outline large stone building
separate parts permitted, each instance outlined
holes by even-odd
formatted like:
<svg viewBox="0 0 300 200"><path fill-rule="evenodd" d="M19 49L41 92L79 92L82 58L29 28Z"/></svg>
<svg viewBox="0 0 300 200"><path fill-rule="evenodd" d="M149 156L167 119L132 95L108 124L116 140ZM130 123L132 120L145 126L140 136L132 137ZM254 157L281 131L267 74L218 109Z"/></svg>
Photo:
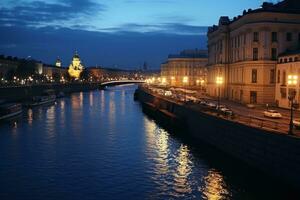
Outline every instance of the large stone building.
<svg viewBox="0 0 300 200"><path fill-rule="evenodd" d="M286 0L276 4L264 3L260 9L244 11L242 16L235 17L232 21L227 17L221 17L218 26L211 27L208 31L208 50L209 54L208 65L208 87L207 91L210 96L218 96L218 87L221 87L221 96L228 99L243 103L262 104L275 103L275 93L277 56L289 50L294 50L300 47L300 5L299 0ZM217 77L222 77L224 83L220 86L216 84Z"/></svg>
<svg viewBox="0 0 300 200"><path fill-rule="evenodd" d="M8 78L6 77L10 74L8 73L13 73L18 67L19 66L19 62L15 59L16 60L10 59L8 59L3 57L1 58L0 59L0 79Z"/></svg>
<svg viewBox="0 0 300 200"><path fill-rule="evenodd" d="M169 85L174 86L202 86L206 83L207 71L206 67L207 63L207 50L199 50L185 50L181 52L177 55L168 55L168 61L161 65L161 75L163 82Z"/></svg>

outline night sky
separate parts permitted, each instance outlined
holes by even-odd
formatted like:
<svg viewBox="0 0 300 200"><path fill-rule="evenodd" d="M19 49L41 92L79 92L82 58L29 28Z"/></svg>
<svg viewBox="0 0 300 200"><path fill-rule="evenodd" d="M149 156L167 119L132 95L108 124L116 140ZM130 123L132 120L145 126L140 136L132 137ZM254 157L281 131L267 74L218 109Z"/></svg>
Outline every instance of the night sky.
<svg viewBox="0 0 300 200"><path fill-rule="evenodd" d="M164 61L169 53L176 53L182 49L193 48L206 48L206 35L207 27L217 23L220 16L226 15L233 17L242 13L244 9L259 7L263 1L259 0L49 0L45 1L33 0L1 0L0 7L0 54L22 57L30 56L34 59L53 64L58 55L62 60L64 67L68 65L76 49L86 66L101 66L136 69L146 61L152 69L159 68L160 63Z"/></svg>

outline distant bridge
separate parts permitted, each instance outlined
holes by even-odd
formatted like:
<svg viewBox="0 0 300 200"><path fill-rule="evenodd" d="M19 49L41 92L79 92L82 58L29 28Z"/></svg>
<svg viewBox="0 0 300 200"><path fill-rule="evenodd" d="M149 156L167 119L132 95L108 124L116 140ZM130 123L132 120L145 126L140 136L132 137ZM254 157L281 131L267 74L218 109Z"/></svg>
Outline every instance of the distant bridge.
<svg viewBox="0 0 300 200"><path fill-rule="evenodd" d="M103 87L108 86L116 85L129 84L141 83L145 83L145 81L143 80L133 80L125 79L127 80L122 80L110 81L104 82L99 85Z"/></svg>

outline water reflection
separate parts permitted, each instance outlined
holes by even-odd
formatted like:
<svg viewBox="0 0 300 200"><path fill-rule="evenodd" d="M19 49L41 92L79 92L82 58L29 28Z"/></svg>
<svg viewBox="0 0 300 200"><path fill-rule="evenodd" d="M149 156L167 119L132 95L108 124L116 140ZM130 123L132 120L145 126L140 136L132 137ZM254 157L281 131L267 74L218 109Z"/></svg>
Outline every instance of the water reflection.
<svg viewBox="0 0 300 200"><path fill-rule="evenodd" d="M108 107L109 109L108 114L109 122L110 126L114 126L115 122L116 112L116 107L115 96L115 92L113 91L109 93L109 107Z"/></svg>
<svg viewBox="0 0 300 200"><path fill-rule="evenodd" d="M44 123L45 123L46 130L48 134L49 137L54 137L55 132L55 128L56 124L55 121L56 119L55 106L53 106L49 107L46 111L46 119Z"/></svg>
<svg viewBox="0 0 300 200"><path fill-rule="evenodd" d="M121 106L120 104L121 108L121 115L124 116L125 114L126 98L125 100L126 96L126 90L122 90L121 93L121 98L120 102Z"/></svg>
<svg viewBox="0 0 300 200"><path fill-rule="evenodd" d="M83 101L83 92L80 93L76 95L72 95L71 98L71 115L72 121L70 122L71 124L71 128L73 133L78 136L79 135L81 135L82 131L83 110L83 105L82 107Z"/></svg>
<svg viewBox="0 0 300 200"><path fill-rule="evenodd" d="M159 128L155 130L156 132L156 140L155 138L156 143L157 157L155 158L156 162L155 167L156 165L156 171L158 175L164 175L168 173L169 171L169 166L168 162L169 158L169 151L168 140L168 136L167 132Z"/></svg>
<svg viewBox="0 0 300 200"><path fill-rule="evenodd" d="M178 154L176 159L176 163L177 167L176 170L174 174L174 190L179 194L187 194L192 192L190 180L188 179L192 169L192 163L190 159L189 158L190 156L189 151L187 146L182 144L178 150Z"/></svg>
<svg viewBox="0 0 300 200"><path fill-rule="evenodd" d="M102 90L100 92L100 99L101 111L102 117L105 113L105 107L106 109L105 102L105 92L106 91Z"/></svg>
<svg viewBox="0 0 300 200"><path fill-rule="evenodd" d="M229 195L227 188L227 187L223 179L223 176L218 172L212 169L208 171L208 175L204 178L204 185L201 190L203 194L203 198L205 199L212 200L216 200L225 199L223 198Z"/></svg>
<svg viewBox="0 0 300 200"><path fill-rule="evenodd" d="M91 108L94 104L94 99L93 92L90 92L89 95L89 105Z"/></svg>
<svg viewBox="0 0 300 200"><path fill-rule="evenodd" d="M29 125L32 126L33 120L33 114L32 109L28 109L27 114L27 120Z"/></svg>

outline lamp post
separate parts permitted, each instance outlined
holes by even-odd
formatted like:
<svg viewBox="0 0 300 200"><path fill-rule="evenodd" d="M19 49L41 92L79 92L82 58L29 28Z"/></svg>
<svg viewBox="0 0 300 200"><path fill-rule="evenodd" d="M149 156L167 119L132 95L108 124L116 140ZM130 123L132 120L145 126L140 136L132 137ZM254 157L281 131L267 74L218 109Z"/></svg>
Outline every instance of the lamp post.
<svg viewBox="0 0 300 200"><path fill-rule="evenodd" d="M288 100L289 98L291 108L290 109L290 119L289 130L288 134L291 135L293 135L293 114L294 104L294 100L296 95L296 91L297 90L293 89L289 92ZM288 75L288 86L291 87L295 87L297 85L298 81L298 76L296 75Z"/></svg>
<svg viewBox="0 0 300 200"><path fill-rule="evenodd" d="M188 78L189 77L185 76L183 78L183 86L185 86L188 82ZM186 91L185 92L185 103L186 101ZM186 90L185 87L183 88Z"/></svg>
<svg viewBox="0 0 300 200"><path fill-rule="evenodd" d="M223 77L218 76L217 78L216 76L216 83L218 87L218 111L220 107L220 88L223 83Z"/></svg>
<svg viewBox="0 0 300 200"><path fill-rule="evenodd" d="M175 77L173 75L171 78L171 85L173 86L174 85Z"/></svg>

